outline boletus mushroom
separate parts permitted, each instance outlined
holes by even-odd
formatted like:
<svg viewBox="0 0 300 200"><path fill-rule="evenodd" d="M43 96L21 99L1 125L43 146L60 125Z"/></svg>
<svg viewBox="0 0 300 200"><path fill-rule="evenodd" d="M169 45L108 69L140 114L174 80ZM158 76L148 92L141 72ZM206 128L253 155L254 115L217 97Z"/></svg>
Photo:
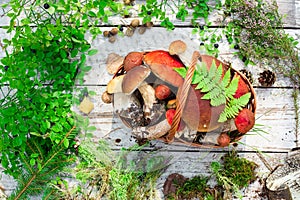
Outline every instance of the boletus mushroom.
<svg viewBox="0 0 300 200"><path fill-rule="evenodd" d="M122 91L126 94L130 95L131 94L137 89L139 90L144 101L144 109L145 117L151 116L150 115L150 113L153 105L156 101L155 95L155 91L153 87L144 81L150 74L151 70L147 67L143 65L140 65L133 68L125 74L125 76L122 82Z"/></svg>
<svg viewBox="0 0 300 200"><path fill-rule="evenodd" d="M170 55L169 52L161 50L156 50L158 51L153 51L148 53L144 55L144 64L145 64L150 67L151 71L159 78L163 81L164 81L176 87L178 87L183 84L183 79L177 72L172 69L177 68L185 67L184 65L178 57Z"/></svg>

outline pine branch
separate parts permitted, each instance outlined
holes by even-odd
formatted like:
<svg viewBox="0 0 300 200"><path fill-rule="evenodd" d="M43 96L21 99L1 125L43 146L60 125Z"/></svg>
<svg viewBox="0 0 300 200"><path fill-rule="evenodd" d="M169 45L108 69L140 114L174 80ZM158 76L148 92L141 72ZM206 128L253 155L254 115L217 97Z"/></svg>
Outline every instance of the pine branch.
<svg viewBox="0 0 300 200"><path fill-rule="evenodd" d="M42 191L47 187L47 183L58 171L60 169L70 163L69 157L64 154L65 147L64 145L64 141L69 139L75 127L73 127L64 137L60 142L60 143L53 147L52 149L44 159L39 159L36 165L32 165L31 162L27 162L31 159L25 155L19 156L25 164L26 168L27 169L23 169L24 174L19 177L18 182L18 189L8 198L15 200L27 197L27 195L33 195L38 193ZM37 148L35 149L31 145L31 149L35 152L43 153L41 149L37 143L33 145ZM43 158L43 155L39 155L39 158ZM57 162L55 161L60 160Z"/></svg>

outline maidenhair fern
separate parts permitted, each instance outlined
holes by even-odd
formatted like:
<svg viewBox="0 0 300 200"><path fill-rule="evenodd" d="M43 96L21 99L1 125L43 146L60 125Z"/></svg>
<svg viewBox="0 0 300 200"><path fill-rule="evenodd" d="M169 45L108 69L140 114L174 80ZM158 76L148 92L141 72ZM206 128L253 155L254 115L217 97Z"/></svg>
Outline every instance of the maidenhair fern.
<svg viewBox="0 0 300 200"><path fill-rule="evenodd" d="M230 118L234 118L244 106L246 106L252 94L250 93L245 94L239 98L235 98L232 96L236 93L237 87L238 89L239 76L233 77L231 80L231 72L229 68L222 78L223 72L223 68L221 63L217 68L214 59L211 66L209 70L204 62L197 64L192 80L192 84L196 84L197 85L195 89L199 89L202 93L206 93L201 98L210 101L211 106L218 106L224 104L226 104L225 108L221 114L218 121L223 122ZM185 78L187 72L187 68L176 68L175 70L184 78Z"/></svg>

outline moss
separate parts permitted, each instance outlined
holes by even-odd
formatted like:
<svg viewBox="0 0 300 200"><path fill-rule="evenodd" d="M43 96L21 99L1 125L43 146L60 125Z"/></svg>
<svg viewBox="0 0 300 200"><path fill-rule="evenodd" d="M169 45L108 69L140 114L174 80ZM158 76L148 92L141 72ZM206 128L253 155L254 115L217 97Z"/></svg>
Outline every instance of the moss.
<svg viewBox="0 0 300 200"><path fill-rule="evenodd" d="M244 158L238 157L237 153L235 152L230 152L223 157L223 164L221 174L226 177L227 177L231 180L233 184L237 185L240 188L246 187L248 186L250 182L254 181L256 178L255 173L254 171L257 166L257 164Z"/></svg>

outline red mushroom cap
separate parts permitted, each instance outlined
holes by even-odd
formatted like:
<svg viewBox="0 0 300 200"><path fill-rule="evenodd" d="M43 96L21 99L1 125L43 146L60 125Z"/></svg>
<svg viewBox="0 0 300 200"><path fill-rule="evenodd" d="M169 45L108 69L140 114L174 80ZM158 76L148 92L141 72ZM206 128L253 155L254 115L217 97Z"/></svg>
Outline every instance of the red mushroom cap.
<svg viewBox="0 0 300 200"><path fill-rule="evenodd" d="M158 51L154 51L147 53L144 57L144 64L148 65L153 73L162 80L174 86L178 87L183 84L183 79L177 72L172 69L175 68L185 67L184 65L177 56L173 56L171 55L166 51L160 50L156 50Z"/></svg>

